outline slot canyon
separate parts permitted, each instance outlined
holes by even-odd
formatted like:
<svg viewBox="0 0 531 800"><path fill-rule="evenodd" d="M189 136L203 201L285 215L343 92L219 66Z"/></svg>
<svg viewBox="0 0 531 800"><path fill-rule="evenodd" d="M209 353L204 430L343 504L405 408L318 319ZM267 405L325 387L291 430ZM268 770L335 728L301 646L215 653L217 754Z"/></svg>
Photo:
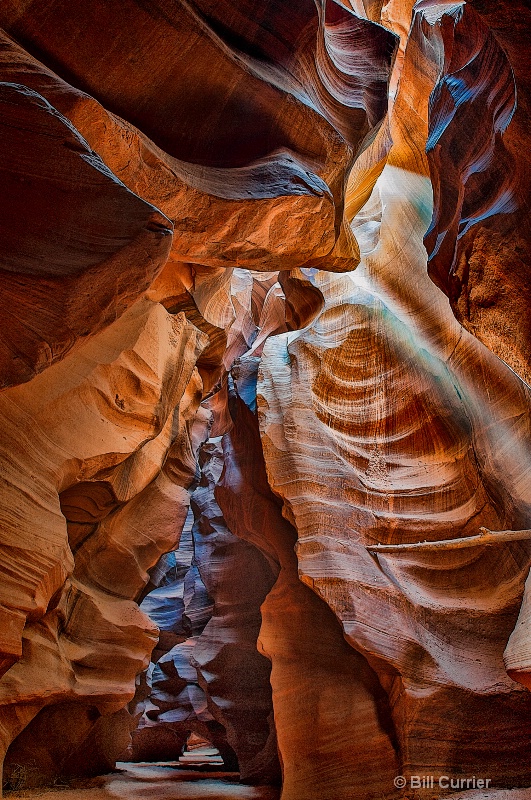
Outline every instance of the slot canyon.
<svg viewBox="0 0 531 800"><path fill-rule="evenodd" d="M4 796L70 800L531 800L531 341L531 6L528 0L45 0L3 0L0 4L0 379L0 771Z"/></svg>

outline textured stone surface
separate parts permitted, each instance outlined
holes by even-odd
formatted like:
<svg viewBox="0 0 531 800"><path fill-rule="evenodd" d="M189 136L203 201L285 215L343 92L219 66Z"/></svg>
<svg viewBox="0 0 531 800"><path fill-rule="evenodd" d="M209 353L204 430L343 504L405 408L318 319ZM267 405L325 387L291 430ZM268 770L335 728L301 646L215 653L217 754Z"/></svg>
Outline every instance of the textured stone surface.
<svg viewBox="0 0 531 800"><path fill-rule="evenodd" d="M9 1L0 12L0 26L72 84L87 91L108 109L136 126L156 144L145 155L148 165L134 181L153 171L153 160L162 158L155 181L179 184L173 209L178 217L175 240L179 259L218 266L240 265L260 269L296 266L332 253L336 269L348 269L356 246L349 228L343 224L344 176L364 139L380 122L385 111L387 80L396 41L391 33L345 11L335 0L327 0L318 14L313 2L305 0L296 15L287 12L286 3L276 3L259 18L254 5L169 4L157 2L148 7L136 0L129 0L117 16L104 4L73 12L68 2L34 2L22 8ZM124 145L131 150L131 131L126 131ZM206 225L218 229L205 237ZM232 30L226 29L226 16L231 20Z"/></svg>
<svg viewBox="0 0 531 800"><path fill-rule="evenodd" d="M437 34L441 73L431 98L428 152L435 202L434 217L426 238L430 275L449 297L456 317L529 383L531 379L529 359L530 333L526 310L529 303L529 264L531 256L531 241L528 224L531 177L526 154L530 144L529 124L530 94L527 48L531 11L526 3L507 3L471 2L450 10ZM482 130L482 136L467 136L469 130Z"/></svg>
<svg viewBox="0 0 531 800"><path fill-rule="evenodd" d="M320 796L330 798L366 797L368 792L393 792L392 781L397 769L394 734L387 699L376 675L363 656L350 649L344 640L341 629L330 611L309 588L299 581L294 546L297 537L296 530L282 515L280 505L268 486L260 445L257 419L240 399L236 404L234 428L223 438L225 468L216 495L228 523L236 534L259 548L279 575L263 606L259 648L272 662L271 680L275 718L283 776L283 798Z"/></svg>
<svg viewBox="0 0 531 800"><path fill-rule="evenodd" d="M531 785L531 649L530 624L531 434L529 374L529 10L524 2L378 0L267 2L124 0L119 13L106 2L73 5L63 0L5 0L0 9L1 191L0 279L3 286L0 339L0 748L7 782L38 785L112 769L117 757L176 760L192 735L211 742L244 782L275 782L281 769L283 800L396 800L395 775L490 776L489 800ZM131 797L170 791L160 774L138 767L100 790ZM273 792L213 784L212 796L275 796Z"/></svg>
<svg viewBox="0 0 531 800"><path fill-rule="evenodd" d="M171 223L157 210L129 192L108 169L68 121L38 93L23 85L4 82L0 84L1 125L0 144L3 153L0 177L4 200L2 204L2 253L0 266L3 289L3 301L1 315L0 364L3 388L24 382L65 356L75 344L105 327L124 311L153 280L166 260L171 242Z"/></svg>
<svg viewBox="0 0 531 800"><path fill-rule="evenodd" d="M285 501L284 513L298 529L297 553L301 577L332 607L354 649L365 654L389 696L403 773L477 771L488 761L502 783L529 785L529 734L522 732L529 718L529 695L508 679L502 655L515 624L530 563L526 541L462 550L420 550L371 555L365 547L372 542L397 543L454 538L477 533L480 525L525 528L529 517L530 459L529 388L456 323L449 307L427 280L422 237L431 216L431 190L424 151L428 133L428 101L437 77L437 63L429 35L448 8L421 4L414 19L404 56L401 82L390 107L391 146L369 207L353 221L362 249L362 264L353 277L307 276L325 297L325 310L307 330L270 339L264 349L259 381L259 407L267 468L272 487ZM368 171L383 158L380 143L376 141L359 167ZM504 728L503 742L487 720L492 710ZM516 765L511 768L508 751L520 751Z"/></svg>
<svg viewBox="0 0 531 800"><path fill-rule="evenodd" d="M200 577L194 554L194 541L192 533L193 516L190 510L182 532L178 550L163 557L151 575L151 581L157 587L147 595L140 606L159 627L159 640L153 653L147 675L147 686L141 685L134 702L134 713L140 717L132 738L130 757L136 761L155 760L176 760L185 746L190 732L206 737L222 750L231 766L236 766L234 754L228 747L222 726L217 723L207 707L207 698L199 683L193 659L197 638L212 615L212 602Z"/></svg>
<svg viewBox="0 0 531 800"><path fill-rule="evenodd" d="M196 520L194 528L195 553L201 577L214 601L212 616L197 641L193 657L201 684L207 692L211 711L226 731L227 739L237 756L241 779L248 783L277 784L280 777L270 684L271 665L257 650L257 641L261 623L260 607L275 582L276 572L256 547L234 535L228 528L215 499L215 488L219 481L224 464L221 443L215 440L204 445L201 455L202 469L201 482L192 499Z"/></svg>
<svg viewBox="0 0 531 800"><path fill-rule="evenodd" d="M23 613L27 619L18 653L9 640L4 647L7 659L23 658L5 674L0 687L4 748L19 731L11 718L14 703L32 718L43 706L77 699L107 715L123 707L133 695L135 676L145 665L156 639L156 630L134 601L148 577L146 570L155 564L162 552L176 546L189 501L186 481L171 481L171 441L194 415L200 398L200 382L193 365L204 344L203 336L182 316L172 317L159 305L145 299L126 312L116 323L84 345L76 354L51 367L32 381L4 392L1 397L3 419L7 425L2 442L3 451L4 499L2 552L5 565L2 585L4 614L17 621ZM26 474L31 492L21 482ZM66 517L61 514L60 497Z"/></svg>
<svg viewBox="0 0 531 800"><path fill-rule="evenodd" d="M159 586L147 595L141 606L161 629L159 643L152 656L147 700L135 709L143 714L134 736L131 756L136 760L176 758L191 731L207 737L220 750L227 768L237 768L243 781L249 783L277 783L280 777L270 684L270 663L256 650L261 621L260 606L275 581L277 571L253 545L233 535L227 527L214 496L224 463L220 441L217 437L202 447L200 461L202 474L200 484L191 497L196 523L189 520L183 532L178 551L163 559L158 569L164 571Z"/></svg>

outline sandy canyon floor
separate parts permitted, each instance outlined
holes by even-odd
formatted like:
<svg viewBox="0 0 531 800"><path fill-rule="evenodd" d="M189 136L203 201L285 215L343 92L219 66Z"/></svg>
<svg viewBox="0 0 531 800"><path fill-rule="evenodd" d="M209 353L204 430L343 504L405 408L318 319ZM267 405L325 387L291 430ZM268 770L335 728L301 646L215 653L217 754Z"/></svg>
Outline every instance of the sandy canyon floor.
<svg viewBox="0 0 531 800"><path fill-rule="evenodd" d="M281 791L274 787L263 787L246 786L239 784L235 773L188 770L171 763L165 764L135 764L122 762L118 764L116 772L89 780L69 788L23 790L19 792L7 792L5 796L11 800L18 800L43 797L47 800L123 800L278 800ZM499 790L494 789L487 791L480 790L461 792L443 796L436 794L422 800L442 800L447 797L456 800L530 800L531 789ZM404 796L404 800L418 800L416 793Z"/></svg>

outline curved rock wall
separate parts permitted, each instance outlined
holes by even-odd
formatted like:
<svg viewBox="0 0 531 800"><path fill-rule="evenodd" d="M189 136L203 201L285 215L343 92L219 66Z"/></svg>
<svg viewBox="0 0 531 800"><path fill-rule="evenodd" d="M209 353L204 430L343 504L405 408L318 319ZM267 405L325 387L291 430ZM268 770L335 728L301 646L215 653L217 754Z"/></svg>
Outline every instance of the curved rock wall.
<svg viewBox="0 0 531 800"><path fill-rule="evenodd" d="M5 758L5 785L22 764L33 784L110 770L118 757L176 759L190 732L210 739L245 782L282 782L282 800L395 798L395 775L484 775L500 788L531 785L531 666L530 623L531 433L529 373L529 11L525 2L376 0L273 2L126 0L117 12L103 0L74 7L65 0L6 0L0 9L1 278L4 292L0 320L0 755Z"/></svg>
<svg viewBox="0 0 531 800"><path fill-rule="evenodd" d="M473 0L451 16L442 35L444 63L430 115L431 146L428 153L434 188L444 181L437 193L436 210L426 244L430 255L429 272L448 296L458 320L529 383L531 379L529 363L529 324L525 310L529 301L528 269L531 253L529 226L530 171L526 154L529 147L529 105L530 91L527 49L531 10L525 2L485 2ZM453 253L441 253L436 244L436 235L453 248ZM454 231L450 237L443 235L451 216ZM482 131L482 136L463 136L463 130Z"/></svg>

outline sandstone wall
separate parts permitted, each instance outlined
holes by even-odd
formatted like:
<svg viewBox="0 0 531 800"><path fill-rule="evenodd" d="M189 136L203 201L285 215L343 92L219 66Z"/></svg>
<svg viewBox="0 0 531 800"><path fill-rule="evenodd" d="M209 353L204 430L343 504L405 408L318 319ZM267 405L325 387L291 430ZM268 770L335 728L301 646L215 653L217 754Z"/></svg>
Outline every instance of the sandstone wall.
<svg viewBox="0 0 531 800"><path fill-rule="evenodd" d="M73 5L65 0L6 0L0 9L0 278L4 290L0 316L0 748L6 786L22 764L32 784L112 770L117 758L177 758L191 731L212 741L245 782L282 784L282 800L397 798L393 780L399 774L489 775L498 788L531 785L531 678L530 609L531 447L529 330L529 11L525 3L340 0L179 2L125 0L117 10L104 1Z"/></svg>

